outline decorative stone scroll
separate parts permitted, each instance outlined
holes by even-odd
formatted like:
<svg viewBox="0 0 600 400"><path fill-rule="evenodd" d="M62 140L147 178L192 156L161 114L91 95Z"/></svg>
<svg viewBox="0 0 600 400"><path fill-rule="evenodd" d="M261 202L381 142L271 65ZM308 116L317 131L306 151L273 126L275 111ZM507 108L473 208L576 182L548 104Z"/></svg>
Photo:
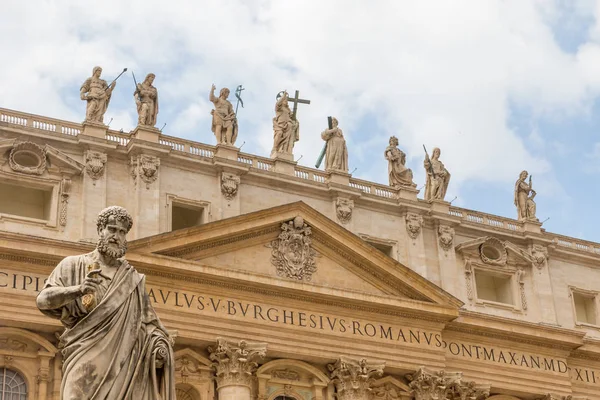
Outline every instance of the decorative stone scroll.
<svg viewBox="0 0 600 400"><path fill-rule="evenodd" d="M455 234L454 229L448 226L444 225L440 225L438 229L438 235L440 247L445 251L449 251L452 247Z"/></svg>
<svg viewBox="0 0 600 400"><path fill-rule="evenodd" d="M343 224L347 224L351 221L354 205L354 201L349 199L343 198L337 198L336 203L336 214L339 221Z"/></svg>
<svg viewBox="0 0 600 400"><path fill-rule="evenodd" d="M9 166L13 171L32 175L42 175L46 170L47 164L46 157L47 159L46 149L32 142L26 141L14 145L9 154Z"/></svg>
<svg viewBox="0 0 600 400"><path fill-rule="evenodd" d="M99 179L104 175L105 165L107 161L107 154L94 151L87 151L85 155L85 164L86 172L93 181L94 186L95 185L95 181Z"/></svg>
<svg viewBox="0 0 600 400"><path fill-rule="evenodd" d="M472 381L463 381L461 372L430 371L421 366L414 374L407 375L406 378L410 381L409 386L413 391L416 400L431 400L435 399L462 400L483 400L489 397L490 385L479 385Z"/></svg>
<svg viewBox="0 0 600 400"><path fill-rule="evenodd" d="M313 273L317 270L315 261L316 251L312 249L311 228L304 221L302 217L297 217L292 221L281 224L281 232L276 240L266 246L272 249L271 263L276 267L277 275L293 279L310 281Z"/></svg>
<svg viewBox="0 0 600 400"><path fill-rule="evenodd" d="M221 176L221 191L224 197L228 200L233 200L237 194L240 182L240 177L230 173L223 172Z"/></svg>
<svg viewBox="0 0 600 400"><path fill-rule="evenodd" d="M160 159L156 157L143 154L131 157L130 164L132 177L137 185L138 178L146 184L147 190L151 184L157 180L158 176L158 171L160 164Z"/></svg>
<svg viewBox="0 0 600 400"><path fill-rule="evenodd" d="M342 356L334 363L327 366L330 372L330 376L336 388L337 394L337 399L342 400L367 399L371 391L371 386L375 379L374 378L381 376L385 367L385 363L370 363L365 359L357 360Z"/></svg>
<svg viewBox="0 0 600 400"><path fill-rule="evenodd" d="M267 345L264 343L249 343L243 340L236 345L231 344L222 338L217 338L217 345L213 348L212 346L208 348L215 372L217 384L219 389L226 386L241 386L252 387L254 380L254 374L258 366L258 361L262 360L266 355Z"/></svg>
<svg viewBox="0 0 600 400"><path fill-rule="evenodd" d="M420 234L423 222L423 218L420 214L408 213L406 215L406 228L409 235L412 239L416 239Z"/></svg>

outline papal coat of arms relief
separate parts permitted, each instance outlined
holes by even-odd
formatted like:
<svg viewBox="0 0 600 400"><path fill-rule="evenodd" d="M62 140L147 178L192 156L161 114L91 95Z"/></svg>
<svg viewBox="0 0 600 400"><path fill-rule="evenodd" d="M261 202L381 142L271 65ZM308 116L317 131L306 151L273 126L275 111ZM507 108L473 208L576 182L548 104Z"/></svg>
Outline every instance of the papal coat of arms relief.
<svg viewBox="0 0 600 400"><path fill-rule="evenodd" d="M311 229L300 216L291 221L282 224L281 228L281 232L276 240L266 246L272 249L271 263L276 267L277 275L293 279L311 281L312 274L316 272L316 265L315 258L317 255L316 251L312 249Z"/></svg>

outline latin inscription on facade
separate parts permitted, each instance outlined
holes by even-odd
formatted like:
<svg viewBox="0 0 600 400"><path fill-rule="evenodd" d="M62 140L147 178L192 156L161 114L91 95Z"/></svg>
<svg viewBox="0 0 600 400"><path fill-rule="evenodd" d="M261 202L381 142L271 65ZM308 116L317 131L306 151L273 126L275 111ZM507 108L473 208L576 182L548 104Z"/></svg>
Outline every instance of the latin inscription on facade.
<svg viewBox="0 0 600 400"><path fill-rule="evenodd" d="M326 334L341 335L367 340L444 349L448 358L463 358L486 363L499 364L561 374L569 374L572 381L600 386L600 369L569 367L564 360L497 347L444 339L440 333L431 332L406 326L401 326L294 309L286 307L243 301L236 299L204 294L160 288L152 285L147 285L149 299L161 309L166 307L206 315L212 315L232 319L242 319L309 330ZM6 269L0 269L0 292L25 293L35 296L43 287L47 276L39 274L32 274Z"/></svg>

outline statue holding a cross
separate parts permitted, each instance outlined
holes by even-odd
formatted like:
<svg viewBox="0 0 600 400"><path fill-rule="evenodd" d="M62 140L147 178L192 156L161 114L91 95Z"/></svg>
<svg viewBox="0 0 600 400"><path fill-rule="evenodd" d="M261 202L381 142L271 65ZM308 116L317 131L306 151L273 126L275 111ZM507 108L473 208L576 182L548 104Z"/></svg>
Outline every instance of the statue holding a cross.
<svg viewBox="0 0 600 400"><path fill-rule="evenodd" d="M292 155L295 142L299 140L299 122L296 117L297 107L298 103L310 104L310 100L299 99L299 91L296 90L295 97L290 99L286 90L278 94L275 109L276 115L273 119L274 141L271 157L275 158L282 154ZM293 111L290 109L288 102L294 102Z"/></svg>

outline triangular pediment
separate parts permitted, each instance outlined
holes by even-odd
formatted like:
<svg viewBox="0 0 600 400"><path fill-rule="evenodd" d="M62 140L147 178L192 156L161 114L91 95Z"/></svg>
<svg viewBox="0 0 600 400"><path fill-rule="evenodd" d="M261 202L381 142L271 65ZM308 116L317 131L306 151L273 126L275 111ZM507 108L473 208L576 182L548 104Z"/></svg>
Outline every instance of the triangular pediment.
<svg viewBox="0 0 600 400"><path fill-rule="evenodd" d="M269 276L280 281L299 282L307 290L322 288L333 288L349 292L360 293L434 304L457 310L463 303L420 275L371 246L360 238L301 201L201 225L137 240L130 243L131 251L154 254L181 259L233 271L241 271L257 277ZM282 274L275 255L284 254L282 263L303 266L294 259L310 256L309 251L314 251L314 270L309 279L303 274L290 275ZM301 235L309 237L310 250L293 252L305 245ZM282 241L291 240L281 246L277 245Z"/></svg>
<svg viewBox="0 0 600 400"><path fill-rule="evenodd" d="M493 237L486 236L463 242L454 248L457 252L471 258L480 258L482 262L493 265L516 264L529 265L534 262L533 257L528 253L510 241L503 241ZM497 258L491 257L497 254Z"/></svg>

